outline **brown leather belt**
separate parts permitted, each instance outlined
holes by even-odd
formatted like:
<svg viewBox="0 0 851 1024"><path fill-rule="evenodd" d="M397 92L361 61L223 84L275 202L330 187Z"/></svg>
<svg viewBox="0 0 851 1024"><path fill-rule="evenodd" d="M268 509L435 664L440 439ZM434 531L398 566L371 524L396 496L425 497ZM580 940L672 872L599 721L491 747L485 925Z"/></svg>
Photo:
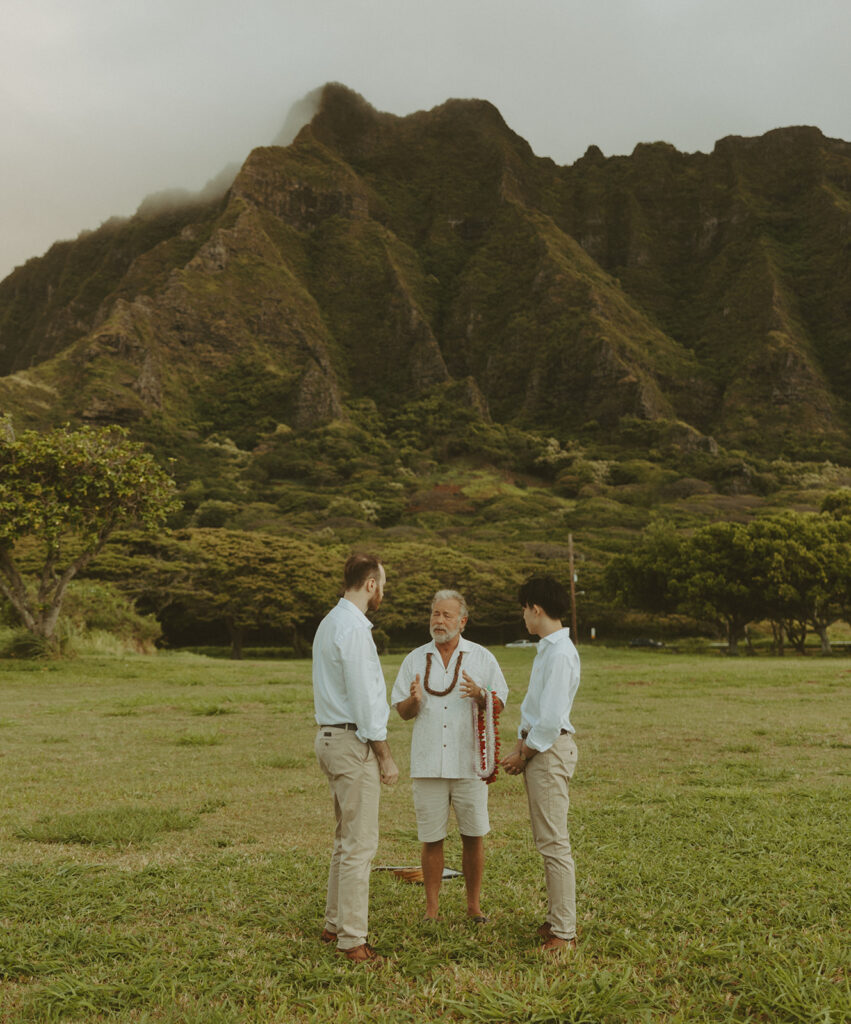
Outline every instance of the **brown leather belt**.
<svg viewBox="0 0 851 1024"><path fill-rule="evenodd" d="M320 724L319 728L325 729L326 728L331 728L342 729L352 731L356 731L358 726L354 723L342 723L340 724Z"/></svg>

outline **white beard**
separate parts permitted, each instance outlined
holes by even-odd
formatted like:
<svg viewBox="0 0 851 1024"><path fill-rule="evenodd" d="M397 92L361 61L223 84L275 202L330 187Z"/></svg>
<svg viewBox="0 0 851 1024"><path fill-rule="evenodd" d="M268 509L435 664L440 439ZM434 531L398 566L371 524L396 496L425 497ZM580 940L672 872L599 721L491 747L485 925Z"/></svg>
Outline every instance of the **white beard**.
<svg viewBox="0 0 851 1024"><path fill-rule="evenodd" d="M433 640L437 643L442 644L450 642L461 633L460 628L453 631L449 630L445 630L439 627L432 627L430 630L430 634Z"/></svg>

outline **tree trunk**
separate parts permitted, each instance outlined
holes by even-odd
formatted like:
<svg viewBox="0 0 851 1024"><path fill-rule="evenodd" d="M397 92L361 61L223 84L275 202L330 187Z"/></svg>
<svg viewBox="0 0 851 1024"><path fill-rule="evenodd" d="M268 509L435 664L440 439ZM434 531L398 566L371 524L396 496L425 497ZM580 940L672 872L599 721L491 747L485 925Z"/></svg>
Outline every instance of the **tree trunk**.
<svg viewBox="0 0 851 1024"><path fill-rule="evenodd" d="M738 656L738 644L739 634L734 623L732 621L728 621L727 626L727 638L728 644L727 653L731 656Z"/></svg>
<svg viewBox="0 0 851 1024"><path fill-rule="evenodd" d="M824 656L830 656L833 652L827 632L827 626L818 622L815 626L815 631L820 638L821 646L821 654Z"/></svg>
<svg viewBox="0 0 851 1024"><path fill-rule="evenodd" d="M28 589L9 550L0 551L0 593L8 599L18 613L25 628L42 641L55 654L59 646L56 636L56 627L67 588L73 578L103 546L102 541L95 550L84 553L71 562L60 578L52 574L52 555L49 559L43 573L38 591L35 595Z"/></svg>
<svg viewBox="0 0 851 1024"><path fill-rule="evenodd" d="M230 656L232 660L242 660L244 628L236 623L231 618L227 618L227 626L229 635L231 642L231 654Z"/></svg>
<svg viewBox="0 0 851 1024"><path fill-rule="evenodd" d="M790 646L799 653L804 653L803 649L806 638L806 627L802 630L799 622L793 619L786 619L784 623L785 636Z"/></svg>
<svg viewBox="0 0 851 1024"><path fill-rule="evenodd" d="M773 637L773 649L775 654L782 657L785 652L785 630L782 622L771 621L771 625Z"/></svg>
<svg viewBox="0 0 851 1024"><path fill-rule="evenodd" d="M291 637L293 649L295 657L302 658L310 655L310 646L302 636L297 626L293 626L291 632Z"/></svg>

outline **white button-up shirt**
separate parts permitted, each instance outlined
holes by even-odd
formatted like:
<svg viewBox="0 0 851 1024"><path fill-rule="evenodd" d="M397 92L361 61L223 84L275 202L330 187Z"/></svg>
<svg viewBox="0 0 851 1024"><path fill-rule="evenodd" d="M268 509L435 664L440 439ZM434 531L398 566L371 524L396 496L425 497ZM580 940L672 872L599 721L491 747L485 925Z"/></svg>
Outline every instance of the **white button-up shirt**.
<svg viewBox="0 0 851 1024"><path fill-rule="evenodd" d="M316 723L330 725L352 723L357 725L356 735L364 742L386 740L389 712L385 680L371 632L372 624L356 605L343 597L322 621L314 636L312 668Z"/></svg>
<svg viewBox="0 0 851 1024"><path fill-rule="evenodd" d="M539 751L547 750L557 739L562 729L574 733L574 729L570 721L572 705L580 680L580 668L579 655L569 636L569 630L565 627L539 640L531 672L528 690L521 706L520 732L528 730L525 740L527 746Z"/></svg>
<svg viewBox="0 0 851 1024"><path fill-rule="evenodd" d="M432 691L445 691L452 683L459 655L463 656L457 682L451 692L441 697L424 690L420 710L414 720L410 764L410 777L433 778L477 778L474 761L476 751L472 709L475 701L462 695L460 689L464 670L481 687L492 692L505 705L508 694L508 688L496 658L485 648L462 637L446 668L434 641L416 649L407 655L398 672L391 694L391 703L394 707L409 697L411 684L417 674L425 682L426 654L432 654L428 685Z"/></svg>

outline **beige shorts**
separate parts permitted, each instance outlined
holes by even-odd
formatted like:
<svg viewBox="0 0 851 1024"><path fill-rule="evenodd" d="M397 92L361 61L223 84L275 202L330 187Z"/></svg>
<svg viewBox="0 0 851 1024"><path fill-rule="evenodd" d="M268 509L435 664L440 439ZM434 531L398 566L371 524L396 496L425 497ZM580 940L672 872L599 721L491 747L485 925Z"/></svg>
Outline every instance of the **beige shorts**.
<svg viewBox="0 0 851 1024"><path fill-rule="evenodd" d="M487 786L483 780L477 779L412 778L412 786L418 829L418 839L422 842L436 842L445 838L448 833L450 806L454 808L459 831L463 835L477 837L489 833L489 822L487 806Z"/></svg>

